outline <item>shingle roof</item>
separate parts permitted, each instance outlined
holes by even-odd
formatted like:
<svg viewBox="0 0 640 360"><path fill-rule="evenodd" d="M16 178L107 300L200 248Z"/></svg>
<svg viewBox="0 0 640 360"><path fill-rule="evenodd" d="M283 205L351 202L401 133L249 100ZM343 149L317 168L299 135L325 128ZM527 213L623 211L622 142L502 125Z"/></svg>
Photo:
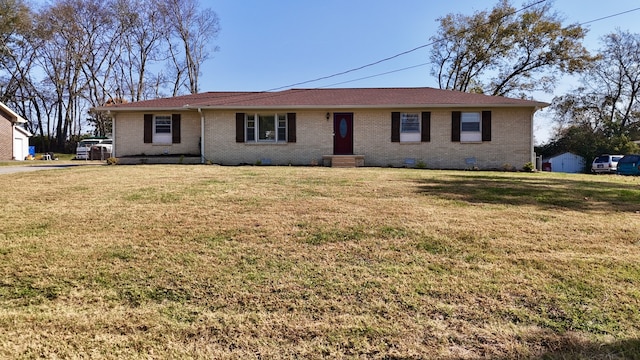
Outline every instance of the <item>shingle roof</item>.
<svg viewBox="0 0 640 360"><path fill-rule="evenodd" d="M289 109L302 108L361 108L444 107L546 107L547 103L535 101L477 94L431 88L337 88L333 89L293 89L276 92L210 92L130 103L111 105L97 108L97 110L110 110L119 111L155 109L153 110L170 109L201 108L224 109L263 108L285 108Z"/></svg>

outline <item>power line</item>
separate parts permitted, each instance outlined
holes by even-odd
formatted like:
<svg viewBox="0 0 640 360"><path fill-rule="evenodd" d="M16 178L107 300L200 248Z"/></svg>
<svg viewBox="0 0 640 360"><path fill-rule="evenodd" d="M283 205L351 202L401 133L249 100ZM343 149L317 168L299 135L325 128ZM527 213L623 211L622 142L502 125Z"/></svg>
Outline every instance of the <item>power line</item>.
<svg viewBox="0 0 640 360"><path fill-rule="evenodd" d="M361 66L344 71L329 75L305 81L292 84L271 89L264 91L267 92L279 90L328 79L364 69L396 58L436 44L439 41L433 41L433 42L421 45L417 47L374 62ZM357 81L389 74L427 65L429 63L425 63L390 71L369 76L323 86L321 87L329 87ZM636 8L606 16L584 22L578 24L580 26L604 20L640 10L640 8ZM546 1L547 0L542 0L529 5L514 12L504 15L503 18L517 13Z"/></svg>
<svg viewBox="0 0 640 360"><path fill-rule="evenodd" d="M379 64L435 44L439 41L434 41L380 60L361 66L334 74L281 87L275 88L269 90L256 92L251 94L230 94L224 97L231 98L240 97L245 98L249 95L253 100L257 99L268 98L281 95L272 92L274 91L292 87L335 77L360 70ZM326 88L371 78L390 74L428 65L431 62L427 62L372 75L323 86L316 88ZM578 24L580 26L633 12L640 10L640 7L618 13L583 22ZM546 1L547 0L541 0L537 2L511 13L505 15L500 19L515 14ZM305 89L299 89L300 92ZM571 25L570 27L577 25Z"/></svg>
<svg viewBox="0 0 640 360"><path fill-rule="evenodd" d="M274 91L286 88L290 88L308 83L324 80L342 75L353 72L385 62L401 56L418 50L432 45L434 43L428 43L430 44L425 44L412 49L368 64L330 75L321 77L314 79L280 87L267 90L268 91Z"/></svg>
<svg viewBox="0 0 640 360"><path fill-rule="evenodd" d="M428 65L432 62L427 62L425 63L419 64L402 68L381 73L368 76L355 79L332 84L323 86L319 88L325 88L340 85L347 83L363 80L375 77L386 75L411 69Z"/></svg>
<svg viewBox="0 0 640 360"><path fill-rule="evenodd" d="M266 90L267 92L290 88L297 86L328 79L364 69L399 57L416 51L433 45L442 40L438 40L418 46L414 48L382 59L371 63L347 70L329 75L305 81ZM497 20L499 20L517 13L547 1L548 0L539 0L520 9L504 15ZM487 25L495 20L492 20L481 25ZM463 29L461 33L467 31Z"/></svg>
<svg viewBox="0 0 640 360"><path fill-rule="evenodd" d="M640 6L639 8L636 8L618 13L606 16L592 20L581 23L578 25L584 25L599 21L614 17L615 17L629 13L640 10Z"/></svg>

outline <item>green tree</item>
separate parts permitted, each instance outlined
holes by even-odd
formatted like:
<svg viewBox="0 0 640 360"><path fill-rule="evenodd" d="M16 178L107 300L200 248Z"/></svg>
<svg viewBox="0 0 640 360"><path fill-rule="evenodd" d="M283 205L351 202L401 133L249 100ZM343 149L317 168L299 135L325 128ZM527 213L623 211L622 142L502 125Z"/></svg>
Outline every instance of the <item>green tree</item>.
<svg viewBox="0 0 640 360"><path fill-rule="evenodd" d="M430 39L434 42L430 58L433 64L431 74L437 77L440 88L493 95L526 97L527 93L536 90L551 91L559 73L571 73L582 70L592 59L581 43L587 31L578 25L563 26L559 16L553 12L549 3L539 1L525 7L520 11L513 7L508 0L501 0L491 11L479 11L470 16L461 14L449 14L439 19L440 25L438 33Z"/></svg>
<svg viewBox="0 0 640 360"><path fill-rule="evenodd" d="M559 131L556 139L573 135L566 129L579 129L595 149L590 155L594 156L600 153L627 153L637 151L637 146L631 140L640 140L640 35L624 31L618 31L602 38L603 45L599 52L598 58L583 74L580 86L568 94L555 98L551 107L554 112ZM588 145L573 142L573 147L583 147Z"/></svg>
<svg viewBox="0 0 640 360"><path fill-rule="evenodd" d="M623 135L619 136L610 136L601 131L595 131L586 123L581 124L575 124L565 128L561 129L553 140L543 146L536 148L536 152L542 156L547 157L566 152L571 152L584 158L586 163L585 172L590 172L591 160L601 154L620 154L635 153L640 150L637 145L629 140L629 138Z"/></svg>

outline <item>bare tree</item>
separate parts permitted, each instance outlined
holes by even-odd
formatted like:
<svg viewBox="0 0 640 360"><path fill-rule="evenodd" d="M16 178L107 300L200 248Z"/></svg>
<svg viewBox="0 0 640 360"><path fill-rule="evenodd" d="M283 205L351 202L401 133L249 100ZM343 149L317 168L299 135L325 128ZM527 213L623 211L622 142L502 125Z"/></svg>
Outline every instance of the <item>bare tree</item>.
<svg viewBox="0 0 640 360"><path fill-rule="evenodd" d="M116 21L114 1L94 1L86 1L79 23L84 40L87 45L84 63L82 65L82 69L87 86L85 91L83 91L82 98L87 101L89 107L101 106L109 101L113 101L113 94L116 93L117 86L114 80L117 64L121 63L121 46L125 29ZM90 112L87 120L95 129L94 134L103 136L108 134L111 130L110 120L103 115ZM82 107L79 111L86 110ZM81 134L82 130L75 133Z"/></svg>
<svg viewBox="0 0 640 360"><path fill-rule="evenodd" d="M116 5L116 16L124 35L120 39L120 50L122 54L117 64L116 87L115 97L123 100L138 101L146 99L155 93L154 82L149 80L153 75L152 71L155 64L163 61L167 58L160 51L166 30L161 26L165 26L160 20L160 15L151 0L117 0Z"/></svg>
<svg viewBox="0 0 640 360"><path fill-rule="evenodd" d="M220 31L219 19L216 13L210 9L200 9L197 0L156 0L159 11L165 21L166 37L169 49L169 58L175 69L173 87L173 96L178 95L185 72L187 77L186 84L188 92L196 94L199 90L198 80L201 73L200 66L210 57L210 51L217 51L218 47L212 47L211 42Z"/></svg>
<svg viewBox="0 0 640 360"><path fill-rule="evenodd" d="M36 25L43 42L38 51L42 68L45 74L44 84L51 86L55 93L55 101L53 105L55 109L55 135L58 151L64 150L65 144L73 126L73 121L80 121L77 112L76 103L85 87L82 67L87 58L86 53L87 48L80 24L77 18L83 4L81 0L61 0L48 9L39 14Z"/></svg>
<svg viewBox="0 0 640 360"><path fill-rule="evenodd" d="M0 2L0 101L7 103L13 102L16 97L20 96L21 89L28 87L29 73L32 67L34 58L34 50L29 40L33 35L31 23L32 19L31 13L25 4L19 0L8 0Z"/></svg>
<svg viewBox="0 0 640 360"><path fill-rule="evenodd" d="M23 0L2 0L0 4L0 100L10 104L24 117L31 120L28 128L41 136L43 149L57 151L69 150L69 141L91 130L100 135L110 132L110 119L104 114L88 112L90 108L111 103L142 100L172 94L198 91L198 81L202 65L217 48L211 45L219 30L219 19L211 9L202 9L197 0L53 0L37 8L29 8ZM56 139L51 149L43 139Z"/></svg>

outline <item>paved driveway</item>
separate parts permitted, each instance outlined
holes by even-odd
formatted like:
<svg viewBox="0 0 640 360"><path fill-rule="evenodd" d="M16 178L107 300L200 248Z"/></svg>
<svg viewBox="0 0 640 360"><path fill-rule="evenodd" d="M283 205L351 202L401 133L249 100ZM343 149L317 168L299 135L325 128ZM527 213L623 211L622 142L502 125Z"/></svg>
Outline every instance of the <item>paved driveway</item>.
<svg viewBox="0 0 640 360"><path fill-rule="evenodd" d="M0 175L7 174L11 174L23 172L27 172L45 170L50 170L67 168L71 167L91 165L97 165L95 164L88 164L81 163L77 164L49 164L35 165L13 166L0 166Z"/></svg>

